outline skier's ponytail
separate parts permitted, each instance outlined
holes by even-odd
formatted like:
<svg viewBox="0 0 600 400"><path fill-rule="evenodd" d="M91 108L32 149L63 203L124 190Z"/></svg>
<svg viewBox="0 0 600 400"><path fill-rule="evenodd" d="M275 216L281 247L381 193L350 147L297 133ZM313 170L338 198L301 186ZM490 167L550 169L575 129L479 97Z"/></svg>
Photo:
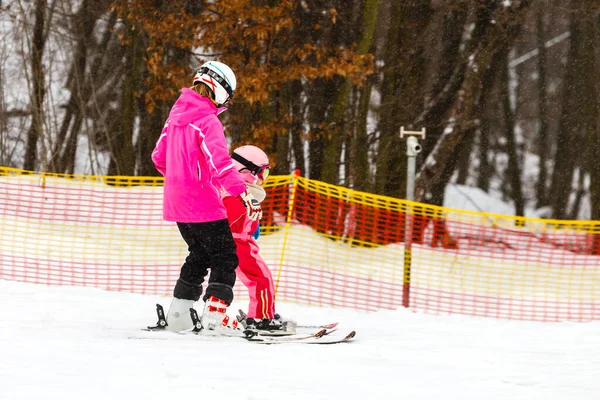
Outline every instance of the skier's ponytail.
<svg viewBox="0 0 600 400"><path fill-rule="evenodd" d="M214 96L215 96L213 91L205 84L201 82L200 82L195 85L189 88L199 94L200 95L209 98L214 105L215 103L215 106L219 106L215 100Z"/></svg>

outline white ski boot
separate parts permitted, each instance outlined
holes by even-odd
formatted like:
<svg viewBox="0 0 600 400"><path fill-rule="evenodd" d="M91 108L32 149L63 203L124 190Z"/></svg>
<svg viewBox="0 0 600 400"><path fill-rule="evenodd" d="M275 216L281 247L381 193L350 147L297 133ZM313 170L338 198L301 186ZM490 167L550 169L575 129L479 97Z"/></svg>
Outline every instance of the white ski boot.
<svg viewBox="0 0 600 400"><path fill-rule="evenodd" d="M190 308L193 308L195 301L175 298L174 297L166 317L167 325L166 330L179 332L192 329L193 327L193 323L190 314Z"/></svg>
<svg viewBox="0 0 600 400"><path fill-rule="evenodd" d="M229 322L230 318L226 314L228 306L224 301L214 296L210 296L206 301L204 310L200 320L202 329L207 330L220 332L232 329L237 329L237 319L236 322L235 327L230 325Z"/></svg>

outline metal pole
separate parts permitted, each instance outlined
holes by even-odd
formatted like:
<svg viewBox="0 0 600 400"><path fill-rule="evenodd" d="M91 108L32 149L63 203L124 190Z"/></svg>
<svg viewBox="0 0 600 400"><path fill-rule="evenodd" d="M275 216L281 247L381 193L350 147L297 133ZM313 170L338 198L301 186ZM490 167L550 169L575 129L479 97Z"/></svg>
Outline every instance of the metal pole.
<svg viewBox="0 0 600 400"><path fill-rule="evenodd" d="M416 173L416 152L409 149L416 147L420 149L417 138L413 136L409 136L407 139L407 154L408 158L407 169L406 195L406 199L410 201L414 201L414 196Z"/></svg>
<svg viewBox="0 0 600 400"><path fill-rule="evenodd" d="M425 127L420 131L406 131L401 126L400 133L400 138L407 136L407 170L406 193L406 199L411 202L414 201L414 194L416 174L416 156L421 152L422 148L418 140L418 136L425 138ZM412 233L414 221L414 215L413 204L407 203L405 212L404 259L403 288L402 303L403 307L409 307L410 303L410 290L411 276L412 254Z"/></svg>

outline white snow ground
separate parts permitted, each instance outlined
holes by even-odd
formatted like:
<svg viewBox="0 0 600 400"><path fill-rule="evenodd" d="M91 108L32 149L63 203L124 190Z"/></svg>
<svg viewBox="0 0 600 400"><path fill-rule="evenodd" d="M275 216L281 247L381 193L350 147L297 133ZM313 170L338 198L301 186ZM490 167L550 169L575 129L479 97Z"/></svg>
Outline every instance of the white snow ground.
<svg viewBox="0 0 600 400"><path fill-rule="evenodd" d="M0 280L0 298L3 325L0 329L0 398L9 400L34 399L170 399L320 400L411 399L510 400L595 399L600 398L600 323L541 323L420 314L405 310L370 313L305 307L284 303L277 305L283 315L307 323L340 321L340 329L357 329L355 342L327 346L292 344L266 346L248 343L238 338L202 338L173 335L173 339L151 340L130 339L140 328L156 321L154 306L157 301L168 307L169 298L104 291L82 287L53 287ZM247 306L240 301L231 310Z"/></svg>

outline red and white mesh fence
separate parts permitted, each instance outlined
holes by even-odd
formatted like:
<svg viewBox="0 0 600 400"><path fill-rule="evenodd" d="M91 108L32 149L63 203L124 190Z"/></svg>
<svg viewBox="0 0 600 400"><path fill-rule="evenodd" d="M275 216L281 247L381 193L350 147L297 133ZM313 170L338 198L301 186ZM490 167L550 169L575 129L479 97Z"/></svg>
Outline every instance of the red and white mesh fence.
<svg viewBox="0 0 600 400"><path fill-rule="evenodd" d="M276 280L277 300L322 306L333 306L372 311L406 306L419 311L542 321L584 321L600 319L600 224L596 221L554 221L454 210L360 192L291 175L270 177L265 186L268 195L263 205L262 235L259 240L262 256L270 267ZM148 294L170 295L188 249L175 225L162 219L162 179L149 177L106 177L41 174L0 167L0 279L51 285L72 285ZM235 292L237 298L248 298L246 288L238 281Z"/></svg>

